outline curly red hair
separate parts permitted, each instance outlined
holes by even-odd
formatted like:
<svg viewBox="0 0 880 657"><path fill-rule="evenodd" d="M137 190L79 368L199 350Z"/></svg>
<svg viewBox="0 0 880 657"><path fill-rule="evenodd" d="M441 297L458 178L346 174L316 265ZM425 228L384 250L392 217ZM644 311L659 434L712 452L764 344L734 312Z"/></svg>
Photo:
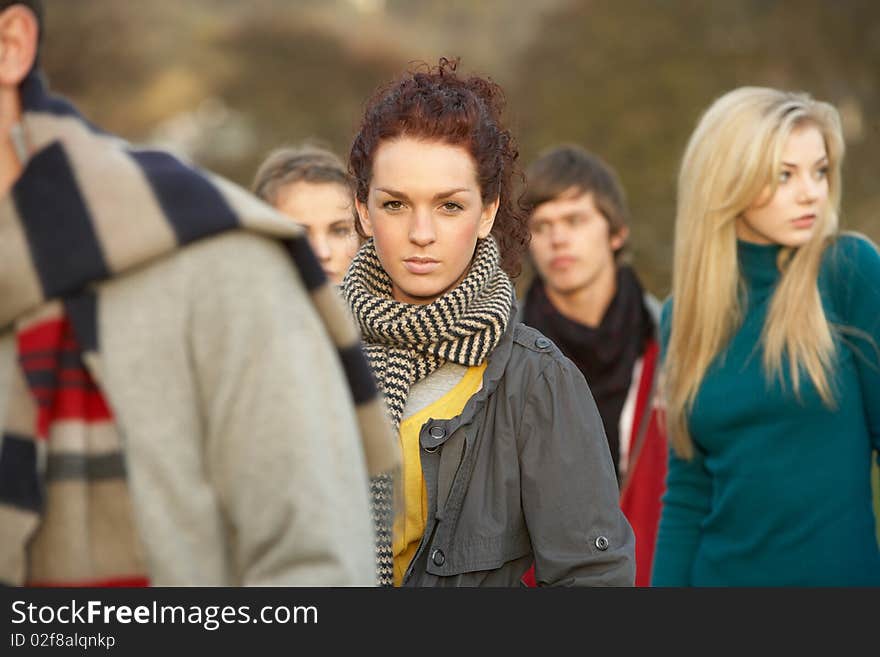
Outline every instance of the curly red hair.
<svg viewBox="0 0 880 657"><path fill-rule="evenodd" d="M382 142L404 136L437 141L464 147L474 159L483 203L500 200L492 232L498 243L501 255L501 266L511 277L519 275L522 257L528 246L530 234L527 223L527 216L518 199L513 199L513 176L523 177L516 167L519 154L513 137L502 121L504 95L499 85L489 79L477 76L463 77L456 72L458 61L441 58L437 67L423 65L379 88L368 102L364 116L350 152L349 169L355 181L356 197L364 204L367 199L375 152ZM357 221L358 232L363 230Z"/></svg>

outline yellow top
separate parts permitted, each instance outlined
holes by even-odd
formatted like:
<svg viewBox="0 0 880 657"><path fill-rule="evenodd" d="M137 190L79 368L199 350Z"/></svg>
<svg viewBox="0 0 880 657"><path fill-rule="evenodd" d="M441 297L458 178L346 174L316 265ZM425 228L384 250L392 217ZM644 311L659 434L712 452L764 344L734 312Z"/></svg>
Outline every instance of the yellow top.
<svg viewBox="0 0 880 657"><path fill-rule="evenodd" d="M394 585L400 586L406 571L420 544L426 525L428 497L421 467L419 436L422 426L430 419L440 420L453 418L460 414L468 400L480 389L486 362L480 365L469 367L460 381L442 397L401 422L400 429L400 439L403 458L403 485L404 511L395 523L393 533Z"/></svg>

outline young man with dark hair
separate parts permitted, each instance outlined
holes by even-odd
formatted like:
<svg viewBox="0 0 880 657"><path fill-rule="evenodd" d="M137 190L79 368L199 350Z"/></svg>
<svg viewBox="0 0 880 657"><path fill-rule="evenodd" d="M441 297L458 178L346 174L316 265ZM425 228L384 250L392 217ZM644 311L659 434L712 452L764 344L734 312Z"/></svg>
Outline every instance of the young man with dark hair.
<svg viewBox="0 0 880 657"><path fill-rule="evenodd" d="M66 100L49 94L36 67L40 28L40 3L0 1L0 476L0 583L18 585L372 585L376 581L367 476L395 469L399 456L351 319L296 225L240 188L158 151L139 150L90 126Z"/></svg>
<svg viewBox="0 0 880 657"><path fill-rule="evenodd" d="M579 147L566 145L545 152L526 170L527 186L523 202L530 208L531 243L529 252L537 274L525 297L521 320L550 337L584 374L601 415L621 486L621 504L636 534L637 585L648 585L666 464L666 445L662 424L657 421L652 400L658 372L656 334L660 303L643 289L633 269L620 261L629 233L625 195L614 171L596 156Z"/></svg>

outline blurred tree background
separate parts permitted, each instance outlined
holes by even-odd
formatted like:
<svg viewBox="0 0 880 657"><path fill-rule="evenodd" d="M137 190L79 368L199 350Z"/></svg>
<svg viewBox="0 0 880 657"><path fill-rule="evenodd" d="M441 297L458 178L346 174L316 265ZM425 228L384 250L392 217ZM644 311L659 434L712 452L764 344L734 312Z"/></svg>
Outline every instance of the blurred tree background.
<svg viewBox="0 0 880 657"><path fill-rule="evenodd" d="M843 225L880 241L880 4L874 0L556 0L466 2L462 0L152 0L146 3L111 0L45 0L48 17L42 63L54 90L71 98L92 121L133 141L165 146L246 186L266 152L281 144L318 140L345 156L367 97L379 85L416 61L436 62L440 56L461 56L463 70L491 76L507 90L509 118L519 142L524 165L549 146L572 141L597 152L618 170L627 190L633 218L632 259L649 289L662 297L669 291L676 169L687 139L703 109L719 94L739 85L768 85L803 91L836 104L842 113L848 150L844 174Z"/></svg>

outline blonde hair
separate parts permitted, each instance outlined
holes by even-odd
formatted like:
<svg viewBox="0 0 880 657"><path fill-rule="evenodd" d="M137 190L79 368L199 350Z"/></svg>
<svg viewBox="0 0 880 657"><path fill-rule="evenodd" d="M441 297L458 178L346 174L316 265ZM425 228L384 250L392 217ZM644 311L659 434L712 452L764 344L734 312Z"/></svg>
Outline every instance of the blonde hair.
<svg viewBox="0 0 880 657"><path fill-rule="evenodd" d="M354 193L354 184L341 159L334 153L328 149L315 144L307 143L294 147L283 147L273 150L259 166L250 190L259 198L273 205L277 204L280 190L288 185L300 181L318 184L327 183L335 183L345 188L353 197Z"/></svg>
<svg viewBox="0 0 880 657"><path fill-rule="evenodd" d="M815 126L823 135L828 158L828 204L819 217L811 241L798 248L782 248L778 263L782 276L773 296L762 334L764 372L770 378L782 378L785 356L795 394L799 396L802 370L806 373L830 408L835 404L828 376L835 351L831 328L822 308L817 282L822 255L831 237L837 235L844 145L838 112L833 106L801 93L790 93L768 88L742 87L720 97L705 111L685 150L679 176L674 248L671 332L665 361L664 384L668 433L676 453L683 458L692 458L693 446L686 420L708 367L740 326L742 315L735 221L767 188L774 194L778 183L783 148L791 132L805 125Z"/></svg>

